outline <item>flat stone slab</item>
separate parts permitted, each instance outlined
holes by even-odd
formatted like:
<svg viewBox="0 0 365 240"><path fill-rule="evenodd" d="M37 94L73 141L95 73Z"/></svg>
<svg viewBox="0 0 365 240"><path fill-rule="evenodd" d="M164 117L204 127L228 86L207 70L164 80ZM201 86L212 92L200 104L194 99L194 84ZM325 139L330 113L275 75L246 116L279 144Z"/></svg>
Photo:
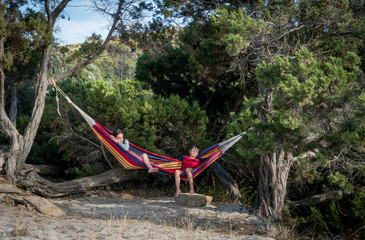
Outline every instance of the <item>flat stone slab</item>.
<svg viewBox="0 0 365 240"><path fill-rule="evenodd" d="M180 205L184 205L190 207L197 207L208 206L212 201L213 197L211 196L204 195L200 194L194 194L182 193L175 199L175 203Z"/></svg>

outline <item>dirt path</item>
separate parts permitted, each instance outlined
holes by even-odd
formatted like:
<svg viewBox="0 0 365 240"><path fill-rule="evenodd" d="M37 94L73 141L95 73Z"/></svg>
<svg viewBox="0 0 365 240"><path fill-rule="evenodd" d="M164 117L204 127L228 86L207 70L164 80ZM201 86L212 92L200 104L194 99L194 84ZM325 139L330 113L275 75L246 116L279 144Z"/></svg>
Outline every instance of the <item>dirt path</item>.
<svg viewBox="0 0 365 240"><path fill-rule="evenodd" d="M15 208L11 201L7 200L5 196L0 196L0 239L75 239L157 239L161 240L168 239L231 239L268 240L273 238L264 237L267 231L267 223L258 217L250 215L246 209L240 205L226 204L217 205L213 204L206 207L194 208L177 205L172 197L142 199L131 195L104 191L102 195L98 192L77 197L48 200L67 213L61 217L51 217L40 214L33 209L28 209L24 206L19 205Z"/></svg>

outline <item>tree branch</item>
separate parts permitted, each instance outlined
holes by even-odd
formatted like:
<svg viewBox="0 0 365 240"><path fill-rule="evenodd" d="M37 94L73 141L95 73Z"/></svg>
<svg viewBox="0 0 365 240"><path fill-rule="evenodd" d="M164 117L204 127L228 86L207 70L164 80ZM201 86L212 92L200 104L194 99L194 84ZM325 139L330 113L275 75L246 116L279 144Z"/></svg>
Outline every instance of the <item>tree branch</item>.
<svg viewBox="0 0 365 240"><path fill-rule="evenodd" d="M56 82L65 78L73 75L79 71L79 70L95 61L102 53L106 48L107 45L111 39L113 33L116 28L117 24L120 19L120 14L122 9L123 1L119 1L119 3L117 11L116 11L114 20L111 28L102 46L98 51L94 53L94 55L90 57L83 62L78 64L71 70L53 78L54 81Z"/></svg>
<svg viewBox="0 0 365 240"><path fill-rule="evenodd" d="M58 6L54 9L52 13L51 12L52 19L57 19L59 15L64 9L70 1L71 0L63 0L62 2L58 4Z"/></svg>
<svg viewBox="0 0 365 240"><path fill-rule="evenodd" d="M341 197L353 194L350 192L345 192L341 190L337 190L339 191L333 191L326 193L316 195L306 198L296 201L294 201L286 200L286 205L287 205L291 208L295 208L301 206L311 206L316 205L327 200Z"/></svg>

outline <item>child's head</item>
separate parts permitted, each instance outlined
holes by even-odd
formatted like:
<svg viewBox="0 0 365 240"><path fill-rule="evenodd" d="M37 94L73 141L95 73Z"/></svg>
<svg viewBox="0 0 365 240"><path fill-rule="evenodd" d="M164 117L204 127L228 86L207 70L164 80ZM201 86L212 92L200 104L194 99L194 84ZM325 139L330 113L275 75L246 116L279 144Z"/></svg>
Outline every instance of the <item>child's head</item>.
<svg viewBox="0 0 365 240"><path fill-rule="evenodd" d="M194 149L199 152L200 151L200 147L197 145L192 145L189 150L190 150L190 151Z"/></svg>
<svg viewBox="0 0 365 240"><path fill-rule="evenodd" d="M121 129L115 129L112 134L113 134L113 136L119 140L124 141L124 134Z"/></svg>
<svg viewBox="0 0 365 240"><path fill-rule="evenodd" d="M192 145L190 148L189 152L191 157L196 157L199 153L200 149L199 146L195 145Z"/></svg>

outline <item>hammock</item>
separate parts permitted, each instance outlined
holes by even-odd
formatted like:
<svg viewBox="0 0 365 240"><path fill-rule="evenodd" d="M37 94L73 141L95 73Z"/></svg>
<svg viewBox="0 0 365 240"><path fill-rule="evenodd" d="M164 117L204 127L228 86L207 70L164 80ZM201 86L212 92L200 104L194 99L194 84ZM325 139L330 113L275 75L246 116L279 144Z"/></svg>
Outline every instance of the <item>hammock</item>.
<svg viewBox="0 0 365 240"><path fill-rule="evenodd" d="M176 170L181 168L182 160L171 158L147 151L129 142L130 147L128 151L123 150L120 145L111 139L111 131L93 119L70 100L66 94L51 80L51 84L55 87L57 91L61 93L65 98L81 115L89 125L102 143L126 169L148 169L140 156L143 153L147 154L152 166L159 169L158 174L173 175ZM195 177L221 156L226 151L238 141L247 132L243 132L227 140L212 146L202 151L197 157L205 159L192 171L193 178ZM187 180L187 176L184 172L181 176L181 179Z"/></svg>

